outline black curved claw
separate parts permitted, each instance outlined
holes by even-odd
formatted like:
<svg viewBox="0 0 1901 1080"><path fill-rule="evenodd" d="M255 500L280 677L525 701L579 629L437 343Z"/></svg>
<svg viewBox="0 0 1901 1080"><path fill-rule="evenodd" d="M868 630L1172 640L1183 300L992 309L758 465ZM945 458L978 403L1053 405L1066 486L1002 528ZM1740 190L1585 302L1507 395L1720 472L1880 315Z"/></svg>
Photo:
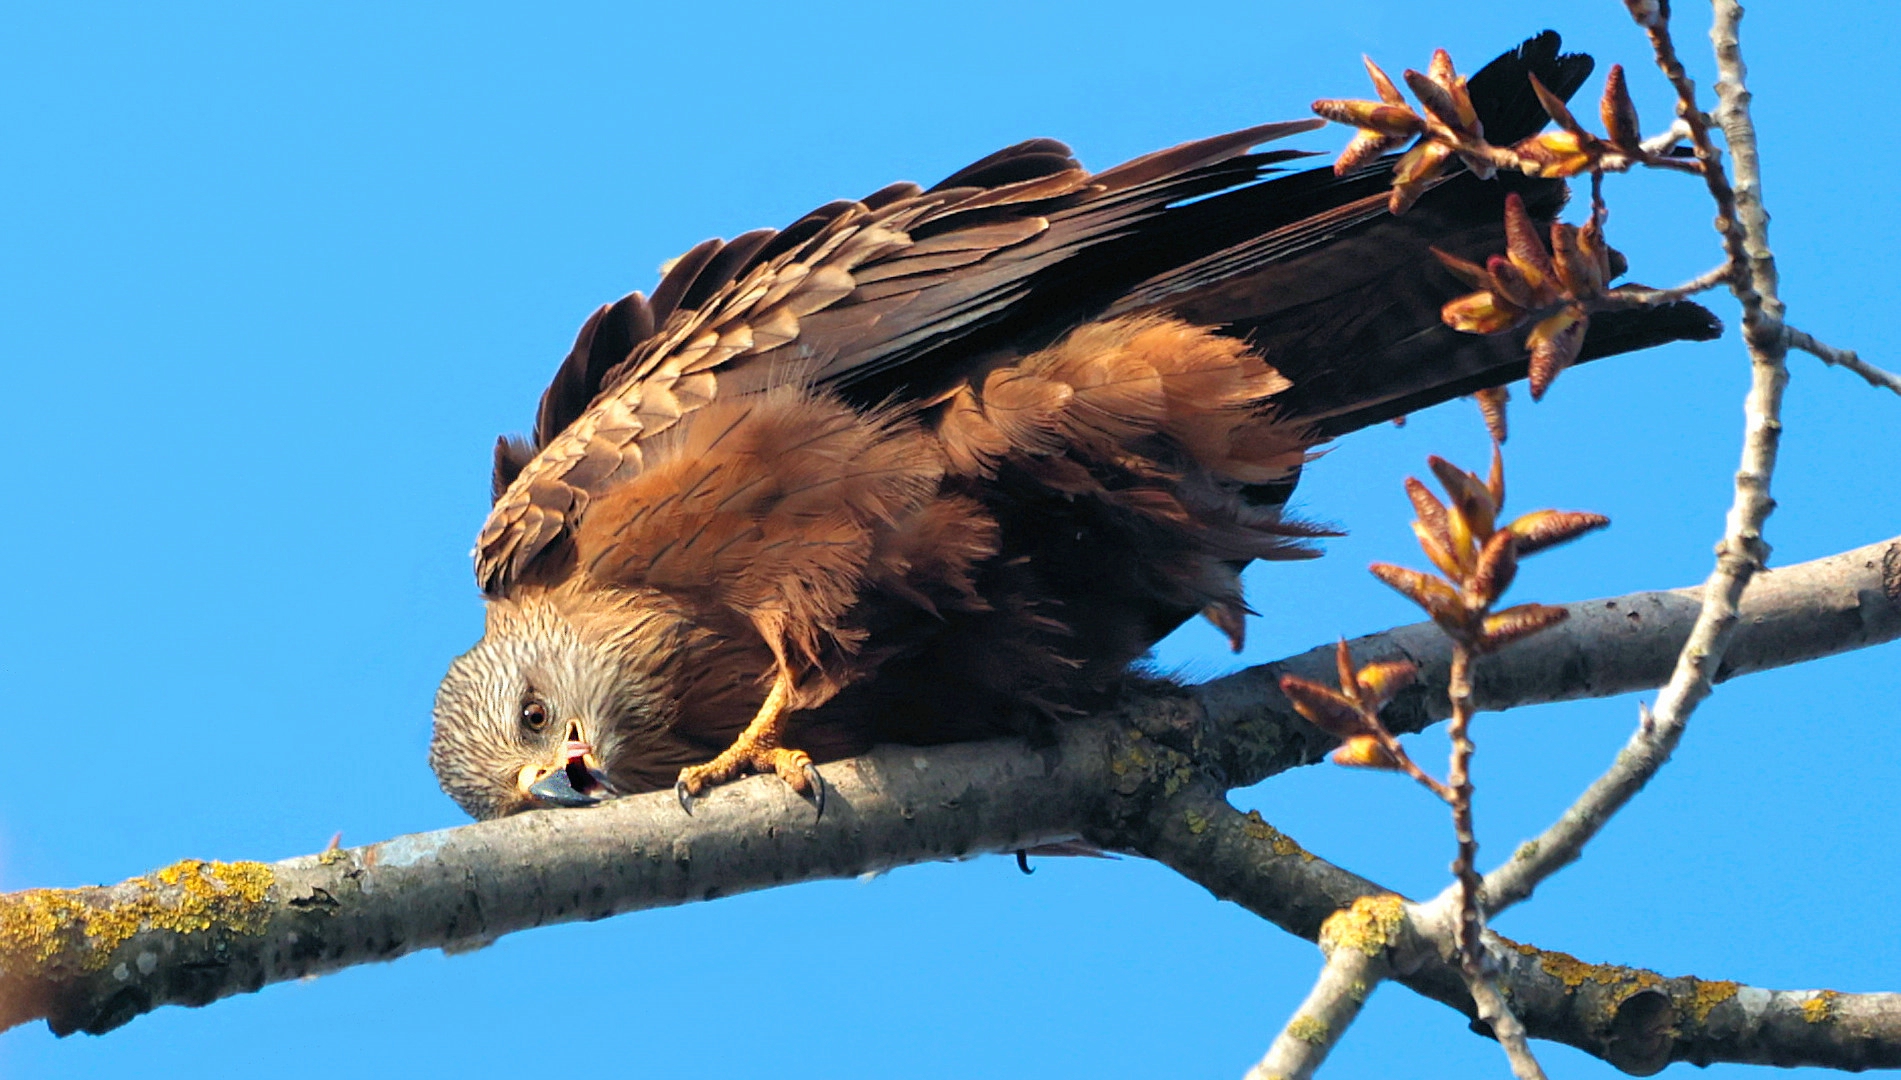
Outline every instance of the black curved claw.
<svg viewBox="0 0 1901 1080"><path fill-rule="evenodd" d="M677 798L684 812L690 816L693 811L693 797L687 787L684 778L676 781L674 790Z"/></svg>
<svg viewBox="0 0 1901 1080"><path fill-rule="evenodd" d="M1030 866L1026 850L1020 849L1015 852L1017 867L1022 874L1027 875L1033 874L1036 871Z"/></svg>
<svg viewBox="0 0 1901 1080"><path fill-rule="evenodd" d="M808 761L802 767L803 773L811 789L810 793L816 809L815 821L822 818L825 806L827 790L825 782L814 764Z"/></svg>

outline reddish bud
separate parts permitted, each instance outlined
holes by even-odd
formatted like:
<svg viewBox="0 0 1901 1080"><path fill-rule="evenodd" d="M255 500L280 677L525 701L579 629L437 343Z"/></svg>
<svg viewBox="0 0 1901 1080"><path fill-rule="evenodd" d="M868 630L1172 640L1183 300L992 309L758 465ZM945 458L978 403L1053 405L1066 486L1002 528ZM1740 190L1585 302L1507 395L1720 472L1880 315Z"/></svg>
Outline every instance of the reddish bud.
<svg viewBox="0 0 1901 1080"><path fill-rule="evenodd" d="M1478 643L1480 648L1489 652L1553 626L1567 618L1569 613L1565 608L1532 603L1512 607L1486 617L1483 622L1481 635Z"/></svg>
<svg viewBox="0 0 1901 1080"><path fill-rule="evenodd" d="M1513 193L1506 198L1504 217L1508 256L1533 290L1552 288L1555 275L1549 256L1519 194Z"/></svg>
<svg viewBox="0 0 1901 1080"><path fill-rule="evenodd" d="M1361 692L1361 698L1368 708L1376 711L1400 691L1413 684L1417 677L1417 667L1411 663L1404 661L1387 661L1367 665L1359 669L1356 675L1356 682Z"/></svg>
<svg viewBox="0 0 1901 1080"><path fill-rule="evenodd" d="M1429 466L1447 492L1454 516L1463 518L1467 530L1481 542L1493 535L1497 508L1486 485L1474 474L1461 469L1442 458L1432 454L1428 459Z"/></svg>
<svg viewBox="0 0 1901 1080"><path fill-rule="evenodd" d="M1490 289L1493 283L1487 268L1444 251L1435 246L1428 249L1446 269L1470 288L1481 290Z"/></svg>
<svg viewBox="0 0 1901 1080"><path fill-rule="evenodd" d="M1584 300L1601 294L1604 283L1604 267L1597 258L1603 247L1598 243L1598 251L1588 255L1581 249L1579 228L1554 222L1551 233L1554 267L1566 295L1575 300Z"/></svg>
<svg viewBox="0 0 1901 1080"><path fill-rule="evenodd" d="M1354 671L1350 649L1344 636L1338 642L1336 653L1337 674L1342 695L1357 703L1361 703L1358 685L1354 677Z"/></svg>
<svg viewBox="0 0 1901 1080"><path fill-rule="evenodd" d="M1604 92L1600 104L1600 115L1611 143L1624 153L1637 154L1641 147L1641 131L1638 113L1629 92L1621 65L1612 65L1607 75Z"/></svg>
<svg viewBox="0 0 1901 1080"><path fill-rule="evenodd" d="M1477 334L1492 334L1512 329L1523 322L1527 314L1526 310L1490 291L1479 291L1456 298L1442 306L1441 319L1444 324L1458 331Z"/></svg>
<svg viewBox="0 0 1901 1080"><path fill-rule="evenodd" d="M1566 178L1592 170L1598 162L1598 148L1595 140L1569 131L1549 131L1520 141L1511 148L1526 164L1524 171L1531 175L1548 178Z"/></svg>
<svg viewBox="0 0 1901 1080"><path fill-rule="evenodd" d="M1442 172L1453 151L1445 144L1430 140L1422 140L1406 153L1395 166L1393 187L1389 197L1389 212L1395 216L1401 215L1412 206Z"/></svg>
<svg viewBox="0 0 1901 1080"><path fill-rule="evenodd" d="M1381 100L1389 104L1405 105L1404 97L1384 71L1368 57L1363 55L1363 62Z"/></svg>
<svg viewBox="0 0 1901 1080"><path fill-rule="evenodd" d="M1488 431L1495 442L1495 458L1497 450L1496 444L1504 442L1508 433L1506 409L1510 394L1505 386L1499 386L1476 391L1473 396L1479 407ZM1502 495L1495 499L1502 505Z"/></svg>
<svg viewBox="0 0 1901 1080"><path fill-rule="evenodd" d="M1355 705L1331 688L1291 675L1281 677L1280 687L1299 714L1321 730L1336 738L1349 739L1368 731L1368 725Z"/></svg>
<svg viewBox="0 0 1901 1080"><path fill-rule="evenodd" d="M1399 762L1389 754L1382 743L1376 736L1360 735L1348 739L1330 755L1330 759L1338 765L1396 771L1400 769Z"/></svg>
<svg viewBox="0 0 1901 1080"><path fill-rule="evenodd" d="M1551 92L1535 74L1527 73L1530 84L1541 106L1552 120L1567 132L1575 134L1584 134L1584 130L1570 112L1564 100Z"/></svg>
<svg viewBox="0 0 1901 1080"><path fill-rule="evenodd" d="M1311 108L1317 114L1332 121L1370 130L1389 137L1404 138L1415 136L1424 132L1426 128L1425 121L1406 106L1361 100L1341 99L1321 99L1313 102Z"/></svg>
<svg viewBox="0 0 1901 1080"><path fill-rule="evenodd" d="M1588 324L1588 315L1574 304L1539 322L1528 335L1526 343L1530 352L1529 377L1531 394L1534 400L1540 400L1560 371L1570 366L1580 352Z"/></svg>
<svg viewBox="0 0 1901 1080"><path fill-rule="evenodd" d="M1425 523L1416 520L1410 524L1422 549L1433 565L1449 578L1462 578L1467 568L1461 565L1459 557L1460 551L1453 546L1450 534L1441 535L1430 529Z"/></svg>
<svg viewBox="0 0 1901 1080"><path fill-rule="evenodd" d="M1548 279L1539 287L1535 287L1505 255L1494 255L1487 259L1486 268L1495 291L1515 305L1528 310L1543 306L1554 301L1557 297Z"/></svg>
<svg viewBox="0 0 1901 1080"><path fill-rule="evenodd" d="M1449 128L1461 131L1465 126L1456 100L1442 82L1417 71L1409 69L1402 74L1404 79L1421 104L1434 118Z"/></svg>
<svg viewBox="0 0 1901 1080"><path fill-rule="evenodd" d="M1508 589L1515 576L1517 564L1517 550L1514 536L1507 530L1500 530L1491 536L1480 551L1468 587L1468 601L1478 607L1489 607Z"/></svg>
<svg viewBox="0 0 1901 1080"><path fill-rule="evenodd" d="M1421 481L1409 476L1405 481L1404 486L1419 523L1444 542L1449 538L1445 505Z"/></svg>
<svg viewBox="0 0 1901 1080"><path fill-rule="evenodd" d="M1385 136L1373 131L1360 129L1336 160L1332 168L1336 176L1344 176L1402 144L1405 139Z"/></svg>
<svg viewBox="0 0 1901 1080"><path fill-rule="evenodd" d="M1436 621L1450 628L1462 630L1465 625L1464 608L1458 593L1445 582L1422 572L1390 564L1374 563L1368 568L1376 577L1418 604Z"/></svg>
<svg viewBox="0 0 1901 1080"><path fill-rule="evenodd" d="M1603 515L1587 512L1548 510L1540 510L1521 516L1509 524L1506 529L1515 539L1519 556L1527 556L1570 541L1609 524L1609 519Z"/></svg>
<svg viewBox="0 0 1901 1080"><path fill-rule="evenodd" d="M1605 283L1621 274L1623 267L1618 266L1623 257L1612 249L1606 241L1602 226L1602 216L1595 214L1578 230L1576 239L1580 256L1590 264L1599 292Z"/></svg>

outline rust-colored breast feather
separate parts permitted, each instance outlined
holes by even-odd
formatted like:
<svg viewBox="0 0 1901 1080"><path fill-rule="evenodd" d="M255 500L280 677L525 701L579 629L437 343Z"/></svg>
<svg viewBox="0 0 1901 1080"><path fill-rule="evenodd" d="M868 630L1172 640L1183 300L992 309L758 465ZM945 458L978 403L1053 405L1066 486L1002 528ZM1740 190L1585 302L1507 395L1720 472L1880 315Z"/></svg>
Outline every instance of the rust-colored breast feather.
<svg viewBox="0 0 1901 1080"><path fill-rule="evenodd" d="M1261 405L1284 381L1241 342L1159 316L1087 325L1055 345L957 387L944 401L859 410L825 390L797 383L707 403L642 444L642 470L593 494L571 531L568 593L577 607L630 590L663 593L695 623L755 639L799 676L792 707L811 711L795 725L796 739L823 759L888 737L928 742L1012 730L1107 689L1149 642L1153 610L1211 610L1237 634L1242 608L1234 562L1308 554L1287 538L1304 532L1238 497L1241 485L1286 478L1300 465L1307 440L1299 426L1275 421ZM1096 561L1098 603L1074 595L1044 564L1070 556L1078 530L1127 550L1133 558ZM738 733L747 710L705 707L682 718L683 735L707 746ZM755 678L766 669L741 649L707 651L704 661L733 663ZM1024 514L1025 500L1088 507L1088 513ZM877 685L828 709L841 692L862 681ZM970 721L944 707L978 705Z"/></svg>

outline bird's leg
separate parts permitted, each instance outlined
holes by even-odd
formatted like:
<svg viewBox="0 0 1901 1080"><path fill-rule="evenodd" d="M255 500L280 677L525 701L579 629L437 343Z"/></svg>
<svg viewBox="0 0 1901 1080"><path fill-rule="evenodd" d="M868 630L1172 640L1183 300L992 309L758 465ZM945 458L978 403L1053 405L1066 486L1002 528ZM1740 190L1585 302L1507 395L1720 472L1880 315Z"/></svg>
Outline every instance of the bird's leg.
<svg viewBox="0 0 1901 1080"><path fill-rule="evenodd" d="M822 816L826 786L808 754L782 746L787 704L794 682L786 664L777 664L774 682L759 711L732 745L708 763L682 769L674 789L683 808L691 814L694 797L709 787L725 783L749 772L773 772L798 794L810 796Z"/></svg>

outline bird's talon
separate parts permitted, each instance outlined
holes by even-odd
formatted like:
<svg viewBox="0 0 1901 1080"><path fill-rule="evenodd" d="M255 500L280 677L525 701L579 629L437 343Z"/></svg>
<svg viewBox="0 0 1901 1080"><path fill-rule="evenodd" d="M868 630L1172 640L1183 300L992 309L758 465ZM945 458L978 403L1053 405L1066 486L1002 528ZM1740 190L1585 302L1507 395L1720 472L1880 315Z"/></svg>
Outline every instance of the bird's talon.
<svg viewBox="0 0 1901 1080"><path fill-rule="evenodd" d="M677 780L674 790L680 805L685 813L690 816L693 811L693 796L686 783L685 778Z"/></svg>
<svg viewBox="0 0 1901 1080"><path fill-rule="evenodd" d="M816 809L815 820L822 819L826 801L827 790L824 780L815 765L808 760L802 764L802 772L810 788L810 793Z"/></svg>

